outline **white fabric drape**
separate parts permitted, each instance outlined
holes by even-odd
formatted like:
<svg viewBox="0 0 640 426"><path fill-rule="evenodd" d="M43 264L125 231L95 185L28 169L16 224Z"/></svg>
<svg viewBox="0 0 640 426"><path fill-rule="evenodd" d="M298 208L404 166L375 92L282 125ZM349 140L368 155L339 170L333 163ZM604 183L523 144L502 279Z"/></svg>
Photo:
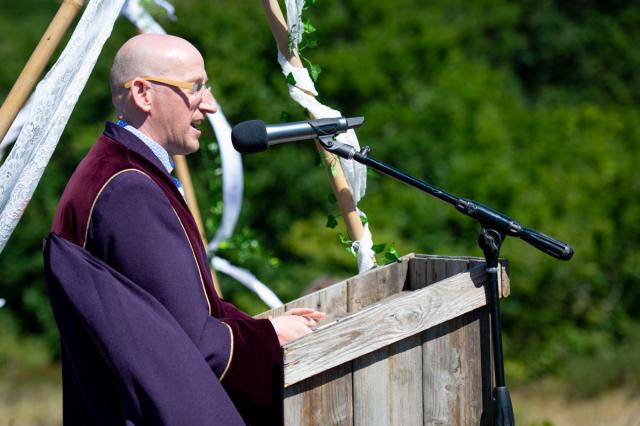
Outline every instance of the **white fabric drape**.
<svg viewBox="0 0 640 426"><path fill-rule="evenodd" d="M289 33L289 35L293 49L297 49L299 44L302 40L304 31L304 27L301 21L301 16L305 1L306 0L285 0L285 4L287 12L287 22Z"/></svg>
<svg viewBox="0 0 640 426"><path fill-rule="evenodd" d="M23 126L27 120L29 116L29 112L32 102L33 95L31 96L19 112L14 120L11 125L5 136L0 144L0 161L4 156L5 152L8 148L17 138Z"/></svg>
<svg viewBox="0 0 640 426"><path fill-rule="evenodd" d="M90 0L68 43L55 64L36 88L30 113L10 153L0 168L0 252L2 251L27 206L64 129L79 96L82 91L106 40L109 36L125 0Z"/></svg>
<svg viewBox="0 0 640 426"><path fill-rule="evenodd" d="M312 80L306 68L297 68L290 64L281 52L278 52L278 61L285 76L292 74L295 81L295 85L288 84L290 97L297 103L308 110L316 119L342 117L341 113L320 103L316 98L318 93ZM366 166L351 160L340 158L340 162L347 181L351 189L353 198L356 204L361 200L366 191ZM357 255L358 269L360 273L366 272L375 266L374 260L375 254L372 249L373 244L372 236L367 222L364 226L364 233L362 239L354 242L352 246ZM360 146L354 130L350 129L346 132L335 137L338 142L347 144L359 150ZM363 212L357 209L360 216L364 216Z"/></svg>

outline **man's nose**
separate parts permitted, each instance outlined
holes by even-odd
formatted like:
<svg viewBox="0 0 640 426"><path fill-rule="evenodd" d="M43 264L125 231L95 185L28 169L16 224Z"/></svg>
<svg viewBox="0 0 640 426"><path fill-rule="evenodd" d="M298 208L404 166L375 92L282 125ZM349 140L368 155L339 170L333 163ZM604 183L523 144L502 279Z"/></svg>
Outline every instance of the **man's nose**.
<svg viewBox="0 0 640 426"><path fill-rule="evenodd" d="M205 89L200 102L198 109L204 113L215 113L217 110L217 103L214 98L213 95L209 89Z"/></svg>

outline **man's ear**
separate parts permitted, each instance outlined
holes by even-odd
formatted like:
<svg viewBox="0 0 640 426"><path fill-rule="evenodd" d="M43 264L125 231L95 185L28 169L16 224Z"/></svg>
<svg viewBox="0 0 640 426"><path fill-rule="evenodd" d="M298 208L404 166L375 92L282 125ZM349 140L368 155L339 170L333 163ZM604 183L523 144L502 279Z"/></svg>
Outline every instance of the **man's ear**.
<svg viewBox="0 0 640 426"><path fill-rule="evenodd" d="M142 111L148 113L151 108L152 95L149 84L144 79L140 78L136 78L132 80L132 82L129 91L133 101L137 108Z"/></svg>

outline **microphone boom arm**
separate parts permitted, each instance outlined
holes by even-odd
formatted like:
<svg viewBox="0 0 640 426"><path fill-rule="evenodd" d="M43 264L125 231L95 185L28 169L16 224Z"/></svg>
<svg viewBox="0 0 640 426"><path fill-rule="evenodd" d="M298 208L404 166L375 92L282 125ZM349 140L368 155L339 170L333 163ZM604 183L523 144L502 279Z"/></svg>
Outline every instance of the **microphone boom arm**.
<svg viewBox="0 0 640 426"><path fill-rule="evenodd" d="M330 135L319 137L320 142L324 149L343 158L354 160L399 181L429 194L453 206L460 212L478 221L484 229L495 229L505 235L516 236L543 252L560 260L569 260L573 255L573 250L570 245L533 229L525 228L516 221L504 214L475 201L457 197L382 162L368 156L370 149L367 145L359 151L349 145L338 142Z"/></svg>

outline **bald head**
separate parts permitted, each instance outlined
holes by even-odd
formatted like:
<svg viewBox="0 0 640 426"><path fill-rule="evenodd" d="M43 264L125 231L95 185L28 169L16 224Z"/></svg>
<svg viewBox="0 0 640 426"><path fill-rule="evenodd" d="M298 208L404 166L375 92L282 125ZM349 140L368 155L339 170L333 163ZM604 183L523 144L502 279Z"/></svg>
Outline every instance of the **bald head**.
<svg viewBox="0 0 640 426"><path fill-rule="evenodd" d="M192 64L197 63L203 65L203 59L198 50L189 42L179 37L161 34L141 34L130 39L120 48L115 57L110 74L110 83L113 103L117 111L121 111L125 105L127 91L124 87L125 82L136 77L147 76L153 76L180 79L179 71Z"/></svg>

